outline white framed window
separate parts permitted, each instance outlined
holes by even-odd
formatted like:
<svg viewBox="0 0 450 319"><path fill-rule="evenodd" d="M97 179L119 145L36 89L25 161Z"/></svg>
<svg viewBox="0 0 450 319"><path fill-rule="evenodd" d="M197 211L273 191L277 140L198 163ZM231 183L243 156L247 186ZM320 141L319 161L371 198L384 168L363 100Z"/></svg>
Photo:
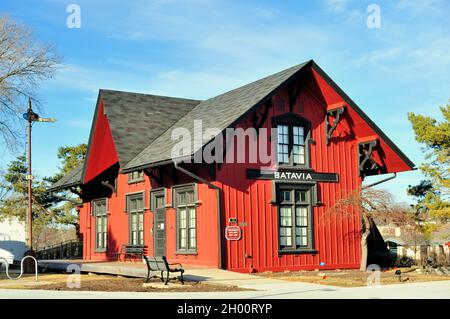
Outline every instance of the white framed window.
<svg viewBox="0 0 450 319"><path fill-rule="evenodd" d="M107 249L107 201L105 197L101 199L97 199L92 202L92 214L95 219L95 249L98 251L103 251Z"/></svg>
<svg viewBox="0 0 450 319"><path fill-rule="evenodd" d="M277 156L279 164L306 165L307 164L306 159L305 131L305 127L296 125L279 124L281 125L277 125L277 132L278 136L277 143Z"/></svg>
<svg viewBox="0 0 450 319"><path fill-rule="evenodd" d="M311 196L312 188L306 185L296 185L282 184L277 186L277 196L279 231L279 247L280 251L292 251L313 250L313 239L312 214L313 212Z"/></svg>
<svg viewBox="0 0 450 319"><path fill-rule="evenodd" d="M174 190L176 213L177 211L177 252L183 253L196 252L197 244L196 199L196 194L194 184L189 186L179 187Z"/></svg>
<svg viewBox="0 0 450 319"><path fill-rule="evenodd" d="M276 129L277 133L276 135L277 141L277 161L280 166L296 166L304 168L309 168L310 164L309 155L309 143L311 136L311 123L306 119L291 113L287 113L273 118L272 123L272 127Z"/></svg>
<svg viewBox="0 0 450 319"><path fill-rule="evenodd" d="M144 181L144 175L143 171L134 171L129 173L128 174L128 182L129 184L134 183L140 182Z"/></svg>
<svg viewBox="0 0 450 319"><path fill-rule="evenodd" d="M139 194L127 195L127 212L129 216L129 245L144 245L144 198L142 193Z"/></svg>

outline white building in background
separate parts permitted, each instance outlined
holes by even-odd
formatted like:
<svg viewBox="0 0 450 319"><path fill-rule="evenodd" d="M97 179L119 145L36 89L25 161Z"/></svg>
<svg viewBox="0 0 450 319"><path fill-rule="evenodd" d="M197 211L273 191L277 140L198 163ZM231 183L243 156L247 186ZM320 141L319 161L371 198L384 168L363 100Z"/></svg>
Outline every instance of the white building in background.
<svg viewBox="0 0 450 319"><path fill-rule="evenodd" d="M0 257L7 259L10 264L15 260L21 260L27 250L26 241L26 232L25 223L21 222L17 219L8 219L0 223Z"/></svg>
<svg viewBox="0 0 450 319"><path fill-rule="evenodd" d="M397 255L399 261L403 256L418 262L425 262L430 257L439 263L450 264L450 238L447 237L450 232L450 226L443 227L442 231L435 232L430 240L425 240L424 237L419 234L415 236L411 236L411 231L408 232L408 227L401 227L394 225L385 225L381 226L378 226L379 231L388 247L391 252Z"/></svg>

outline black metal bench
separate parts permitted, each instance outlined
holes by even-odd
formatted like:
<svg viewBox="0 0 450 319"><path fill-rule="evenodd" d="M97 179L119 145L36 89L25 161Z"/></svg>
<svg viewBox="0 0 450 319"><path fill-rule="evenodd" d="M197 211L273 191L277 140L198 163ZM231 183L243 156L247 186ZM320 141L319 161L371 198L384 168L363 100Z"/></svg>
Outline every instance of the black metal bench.
<svg viewBox="0 0 450 319"><path fill-rule="evenodd" d="M125 261L127 257L132 258L143 258L147 252L147 246L145 245L130 245L124 244L123 246L122 244L120 251L117 253L113 253L112 255L117 258L118 261L123 254L124 257L124 261Z"/></svg>
<svg viewBox="0 0 450 319"><path fill-rule="evenodd" d="M144 256L143 259L145 260L148 270L146 281L147 282L152 278L159 278L167 285L170 280L175 280L179 277L174 277L170 278L170 273L180 273L180 277L179 279L184 286L184 277L183 279L184 270L180 263L169 264L165 256L158 257L148 256ZM150 276L151 272L161 273L157 275ZM178 264L179 268L172 268L170 267ZM165 278L163 273L166 272L167 276Z"/></svg>

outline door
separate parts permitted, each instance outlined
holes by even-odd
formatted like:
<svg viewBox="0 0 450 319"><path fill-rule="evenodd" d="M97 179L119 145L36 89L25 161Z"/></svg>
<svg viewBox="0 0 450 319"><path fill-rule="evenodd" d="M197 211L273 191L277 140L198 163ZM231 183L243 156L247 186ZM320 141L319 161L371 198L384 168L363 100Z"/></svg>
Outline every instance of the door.
<svg viewBox="0 0 450 319"><path fill-rule="evenodd" d="M154 256L166 256L166 217L165 196L163 191L154 194L155 205L154 212Z"/></svg>

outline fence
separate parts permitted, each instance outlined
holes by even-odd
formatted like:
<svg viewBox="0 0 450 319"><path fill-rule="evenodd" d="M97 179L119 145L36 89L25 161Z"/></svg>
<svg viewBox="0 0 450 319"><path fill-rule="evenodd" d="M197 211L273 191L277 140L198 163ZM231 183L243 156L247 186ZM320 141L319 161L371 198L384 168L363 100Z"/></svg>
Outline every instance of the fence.
<svg viewBox="0 0 450 319"><path fill-rule="evenodd" d="M417 264L424 264L427 259L430 258L438 265L450 265L450 247L446 245L423 245L411 246L406 245L404 246L397 246L397 258L400 259L403 257L409 258Z"/></svg>
<svg viewBox="0 0 450 319"><path fill-rule="evenodd" d="M59 244L50 246L40 250L36 251L36 257L40 260L45 260L68 259L81 259L83 252L83 246L82 241L73 240L65 242Z"/></svg>

